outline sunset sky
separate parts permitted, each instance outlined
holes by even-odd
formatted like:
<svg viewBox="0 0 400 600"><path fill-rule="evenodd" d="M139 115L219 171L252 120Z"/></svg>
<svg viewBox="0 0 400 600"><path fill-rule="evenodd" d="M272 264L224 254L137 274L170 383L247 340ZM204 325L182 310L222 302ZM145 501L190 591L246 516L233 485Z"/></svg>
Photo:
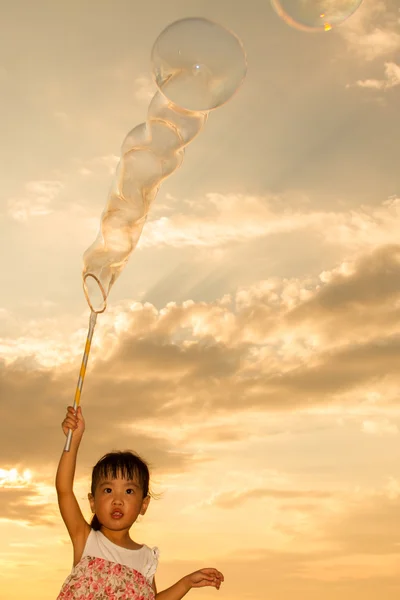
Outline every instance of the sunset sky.
<svg viewBox="0 0 400 600"><path fill-rule="evenodd" d="M189 598L232 600L398 600L400 592L400 404L400 168L400 14L396 0L367 0L345 24L328 33L304 33L281 21L267 0L63 0L15 0L2 7L0 23L0 171L0 264L0 600L55 600L72 564L71 545L57 508L53 477L65 441L60 425L75 389L90 313L81 286L82 254L95 238L125 133L145 120L148 103L156 89L151 78L150 51L157 36L171 21L190 16L208 17L234 30L245 44L249 72L242 88L229 103L212 113L203 132L188 146L182 168L163 183L139 244L110 295L108 309L98 320L81 404L87 425L77 468L76 493L87 518L91 466L111 449L133 449L152 465L154 491L161 495L131 532L135 541L161 548L157 584L161 590L195 569L214 565L226 574L222 590L192 590Z"/></svg>

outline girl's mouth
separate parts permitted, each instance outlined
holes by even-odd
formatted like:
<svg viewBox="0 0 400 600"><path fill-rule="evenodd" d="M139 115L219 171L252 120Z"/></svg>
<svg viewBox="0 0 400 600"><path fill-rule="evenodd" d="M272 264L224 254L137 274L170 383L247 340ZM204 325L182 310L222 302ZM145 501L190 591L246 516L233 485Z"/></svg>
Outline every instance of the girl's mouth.
<svg viewBox="0 0 400 600"><path fill-rule="evenodd" d="M123 517L123 513L121 511L117 510L116 510L114 511L113 511L111 516L115 519L119 519Z"/></svg>

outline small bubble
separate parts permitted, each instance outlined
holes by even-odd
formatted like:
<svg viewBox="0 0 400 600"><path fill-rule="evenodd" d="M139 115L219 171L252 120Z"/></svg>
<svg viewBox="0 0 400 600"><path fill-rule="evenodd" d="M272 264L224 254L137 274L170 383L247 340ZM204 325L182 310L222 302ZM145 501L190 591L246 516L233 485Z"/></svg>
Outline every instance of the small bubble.
<svg viewBox="0 0 400 600"><path fill-rule="evenodd" d="M363 0L271 0L272 6L280 17L289 25L299 30L306 31L328 31L344 22L359 8Z"/></svg>

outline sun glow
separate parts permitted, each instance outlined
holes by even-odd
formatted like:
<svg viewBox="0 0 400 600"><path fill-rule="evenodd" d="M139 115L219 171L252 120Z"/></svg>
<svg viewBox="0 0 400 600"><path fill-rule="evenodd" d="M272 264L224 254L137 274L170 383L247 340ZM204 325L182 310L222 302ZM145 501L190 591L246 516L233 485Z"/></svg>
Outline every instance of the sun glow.
<svg viewBox="0 0 400 600"><path fill-rule="evenodd" d="M15 468L7 470L5 469L0 469L0 487L19 488L24 487L30 483L32 479L32 475L30 470L26 469L21 473Z"/></svg>

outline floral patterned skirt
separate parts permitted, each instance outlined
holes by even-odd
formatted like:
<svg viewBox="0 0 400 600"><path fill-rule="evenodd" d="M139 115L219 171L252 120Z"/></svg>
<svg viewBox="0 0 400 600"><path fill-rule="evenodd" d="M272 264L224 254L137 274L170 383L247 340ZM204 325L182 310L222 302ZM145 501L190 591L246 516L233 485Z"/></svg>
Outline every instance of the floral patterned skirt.
<svg viewBox="0 0 400 600"><path fill-rule="evenodd" d="M100 558L85 556L73 569L63 585L57 600L154 600L154 590L146 578L139 572L126 566Z"/></svg>

